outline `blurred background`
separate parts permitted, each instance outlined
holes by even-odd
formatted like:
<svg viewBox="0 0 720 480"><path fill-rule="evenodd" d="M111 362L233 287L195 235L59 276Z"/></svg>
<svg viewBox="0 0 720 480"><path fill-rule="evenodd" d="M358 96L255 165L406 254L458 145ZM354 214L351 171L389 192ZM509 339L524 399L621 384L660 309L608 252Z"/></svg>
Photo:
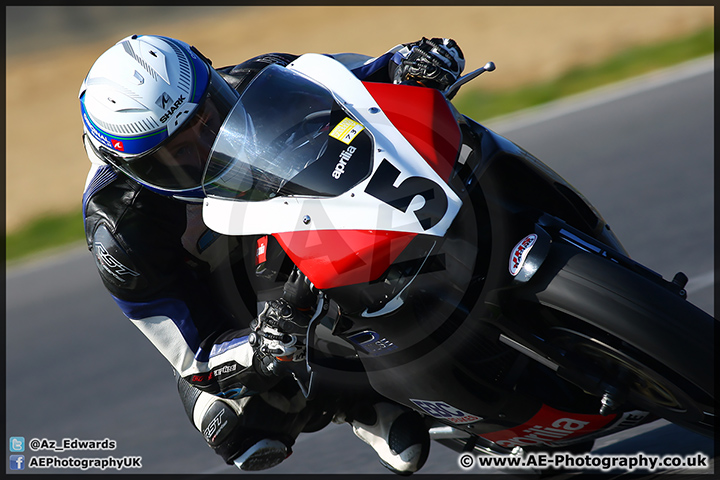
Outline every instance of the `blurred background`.
<svg viewBox="0 0 720 480"><path fill-rule="evenodd" d="M220 462L185 418L167 364L160 354L121 313L99 281L92 258L83 248L81 196L89 163L82 148L78 88L94 60L117 41L134 33L170 35L196 46L218 66L232 65L264 52L357 52L378 56L397 44L435 36L455 37L466 54L466 73L494 60L498 69L464 86L454 102L462 112L481 120L713 53L713 7L157 7L34 7L6 7L6 259L16 247L42 240L29 250L70 240L72 248L8 267L6 275L6 436L95 439L105 437L118 441L117 455L143 455L143 473L238 473ZM696 76L688 65L657 76L641 77L645 92L605 100L553 118L545 108L523 116L524 123L492 121L490 127L532 152L581 190L604 214L635 259L670 278L679 269L688 274L691 301L709 313L714 309L713 232L713 116L712 63L701 59L704 74ZM294 459L267 473L385 473L371 450L353 436L347 425L332 425L321 432L299 438ZM604 439L597 452L690 453L713 450L713 443L668 425L626 438ZM462 473L452 450L434 447L424 473ZM685 75L689 81L669 82Z"/></svg>
<svg viewBox="0 0 720 480"><path fill-rule="evenodd" d="M82 80L96 58L118 40L134 33L153 33L179 38L197 47L218 66L236 64L252 56L271 51L296 53L313 52L355 52L378 56L397 44L434 36L448 36L457 40L467 58L466 73L493 60L498 70L462 88L461 96L477 88L498 92L553 79L578 66L593 65L631 47L647 45L685 36L713 25L713 8L709 6L689 7L527 7L464 7L404 6L400 7L274 6L222 7L6 6L6 234L12 234L42 215L61 215L79 211L85 177L89 165L81 145L81 125L77 95Z"/></svg>

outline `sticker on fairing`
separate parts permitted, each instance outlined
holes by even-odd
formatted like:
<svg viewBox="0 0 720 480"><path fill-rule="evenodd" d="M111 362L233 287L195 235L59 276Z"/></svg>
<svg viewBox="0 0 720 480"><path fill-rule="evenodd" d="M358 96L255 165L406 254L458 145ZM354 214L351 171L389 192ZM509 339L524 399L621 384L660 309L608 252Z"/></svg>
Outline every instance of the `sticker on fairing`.
<svg viewBox="0 0 720 480"><path fill-rule="evenodd" d="M356 122L348 117L346 117L333 128L329 135L330 136L348 145L356 138L358 134L364 130L364 128L360 123Z"/></svg>
<svg viewBox="0 0 720 480"><path fill-rule="evenodd" d="M267 261L267 254L268 236L266 235L257 240L256 259L256 265L259 265Z"/></svg>
<svg viewBox="0 0 720 480"><path fill-rule="evenodd" d="M596 414L586 414L572 413L554 409L546 405L542 405L535 415L524 423L504 430L479 434L480 436L503 447L512 449L517 446L523 447L530 447L542 445L556 445L572 443L571 439L599 432L616 419L617 414L611 414L607 416Z"/></svg>
<svg viewBox="0 0 720 480"><path fill-rule="evenodd" d="M412 402L429 415L436 418L447 420L455 424L467 424L476 422L482 419L481 417L465 412L442 401L433 401L410 399Z"/></svg>
<svg viewBox="0 0 720 480"><path fill-rule="evenodd" d="M538 238L536 234L530 234L516 244L511 253L509 261L509 271L512 276L516 276L521 269L531 249Z"/></svg>

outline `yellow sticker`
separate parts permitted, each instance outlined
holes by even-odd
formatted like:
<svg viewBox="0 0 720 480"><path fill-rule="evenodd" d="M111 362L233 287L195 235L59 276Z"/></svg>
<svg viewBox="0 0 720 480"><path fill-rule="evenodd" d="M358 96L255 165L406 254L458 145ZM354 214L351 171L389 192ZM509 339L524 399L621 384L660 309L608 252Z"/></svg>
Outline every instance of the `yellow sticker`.
<svg viewBox="0 0 720 480"><path fill-rule="evenodd" d="M328 135L344 143L349 145L364 128L360 123L356 122L348 117L339 122Z"/></svg>

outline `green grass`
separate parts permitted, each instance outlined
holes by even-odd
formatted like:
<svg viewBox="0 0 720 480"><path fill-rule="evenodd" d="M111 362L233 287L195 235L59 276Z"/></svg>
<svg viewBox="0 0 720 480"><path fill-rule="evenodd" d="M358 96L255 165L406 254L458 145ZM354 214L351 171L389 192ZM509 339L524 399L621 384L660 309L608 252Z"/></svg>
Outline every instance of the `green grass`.
<svg viewBox="0 0 720 480"><path fill-rule="evenodd" d="M489 92L482 89L482 77L463 87L454 102L461 112L479 121L542 104L566 96L578 93L702 56L711 54L714 50L714 28L709 28L694 35L664 43L630 49L598 65L574 69L567 72L556 80L515 90ZM23 228L6 236L6 260L17 260L50 248L83 241L84 233L79 204L77 210L66 214L42 217Z"/></svg>
<svg viewBox="0 0 720 480"><path fill-rule="evenodd" d="M482 77L463 88L454 102L459 111L479 121L510 113L519 110L536 106L567 96L633 77L694 58L711 54L714 50L714 28L708 28L693 35L664 43L633 48L617 55L598 65L572 69L555 80L514 90L498 91L490 91L482 89ZM479 88L472 90L467 87L474 84Z"/></svg>
<svg viewBox="0 0 720 480"><path fill-rule="evenodd" d="M64 214L48 215L37 219L18 231L6 236L6 261L12 261L17 260L39 252L70 244L74 242L81 243L84 239L84 228L81 210L79 206L77 210Z"/></svg>

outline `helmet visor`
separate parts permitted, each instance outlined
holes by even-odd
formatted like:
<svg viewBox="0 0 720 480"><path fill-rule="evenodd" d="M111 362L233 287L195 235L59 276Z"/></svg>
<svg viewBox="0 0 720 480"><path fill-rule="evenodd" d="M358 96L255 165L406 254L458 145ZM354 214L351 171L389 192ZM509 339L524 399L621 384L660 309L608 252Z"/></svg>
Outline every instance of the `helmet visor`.
<svg viewBox="0 0 720 480"><path fill-rule="evenodd" d="M214 69L210 68L211 73L209 85L206 93L190 119L155 150L150 153L134 159L127 159L118 166L132 177L152 187L164 190L182 192L200 187L204 170L213 143L225 118L237 100L238 95Z"/></svg>

